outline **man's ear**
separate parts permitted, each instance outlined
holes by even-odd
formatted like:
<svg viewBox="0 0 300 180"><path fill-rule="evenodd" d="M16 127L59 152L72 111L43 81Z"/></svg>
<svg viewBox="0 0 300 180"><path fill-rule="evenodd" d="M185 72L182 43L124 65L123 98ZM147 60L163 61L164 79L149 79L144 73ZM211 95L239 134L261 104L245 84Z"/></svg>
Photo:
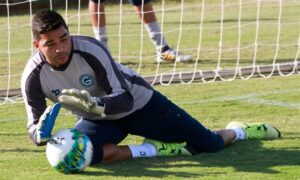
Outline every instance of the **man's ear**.
<svg viewBox="0 0 300 180"><path fill-rule="evenodd" d="M39 41L35 39L33 42L33 46L37 49L39 48Z"/></svg>

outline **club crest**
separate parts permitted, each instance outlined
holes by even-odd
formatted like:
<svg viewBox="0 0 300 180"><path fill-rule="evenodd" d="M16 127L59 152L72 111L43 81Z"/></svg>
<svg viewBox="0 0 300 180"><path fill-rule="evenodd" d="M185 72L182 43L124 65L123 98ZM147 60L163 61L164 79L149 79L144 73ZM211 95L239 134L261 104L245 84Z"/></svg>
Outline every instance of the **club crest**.
<svg viewBox="0 0 300 180"><path fill-rule="evenodd" d="M95 81L95 77L89 74L83 74L79 77L79 81L81 85L81 86L86 87L92 87L94 85Z"/></svg>

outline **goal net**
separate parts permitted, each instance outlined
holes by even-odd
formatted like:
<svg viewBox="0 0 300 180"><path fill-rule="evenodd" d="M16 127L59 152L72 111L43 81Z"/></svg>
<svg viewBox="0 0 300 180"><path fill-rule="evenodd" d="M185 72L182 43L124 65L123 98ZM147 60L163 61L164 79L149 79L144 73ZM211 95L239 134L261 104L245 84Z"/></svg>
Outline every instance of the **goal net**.
<svg viewBox="0 0 300 180"><path fill-rule="evenodd" d="M167 85L174 82L180 83L205 82L213 82L217 80L230 81L240 78L246 80L257 76L267 78L276 75L286 76L297 73L299 68L300 34L300 0L207 0L171 1L161 0L152 2L159 23L166 40L171 47L184 53L192 55L193 60L186 63L157 63L155 49L148 36L147 32L130 4L120 1L113 1L116 3L106 3L106 20L110 51L116 61L129 66L143 76L151 85L160 84ZM32 45L31 24L31 19L34 13L42 9L54 9L63 15L69 26L71 34L79 34L93 36L92 26L88 11L88 0L69 1L57 0L0 0L0 103L13 102L20 97L20 80L23 69L28 59L34 50Z"/></svg>

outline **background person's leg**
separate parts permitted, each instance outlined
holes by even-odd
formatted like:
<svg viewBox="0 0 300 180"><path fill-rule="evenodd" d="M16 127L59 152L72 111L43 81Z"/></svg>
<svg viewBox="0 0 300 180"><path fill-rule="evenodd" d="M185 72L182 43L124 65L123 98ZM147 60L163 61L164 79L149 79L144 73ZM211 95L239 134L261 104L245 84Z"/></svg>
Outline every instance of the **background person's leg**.
<svg viewBox="0 0 300 180"><path fill-rule="evenodd" d="M138 14L140 18L143 22L151 40L155 47L156 47L157 59L158 62L164 62L181 61L181 62L193 60L191 55L185 55L169 47L166 41L162 32L159 24L156 17L155 12L150 1L151 0L143 0L145 1L137 0L129 0L130 3L134 5L136 13Z"/></svg>
<svg viewBox="0 0 300 180"><path fill-rule="evenodd" d="M107 49L108 47L108 39L106 29L106 20L105 13L104 0L90 0L89 3L89 13L90 15L93 28L93 31L96 39L100 41Z"/></svg>

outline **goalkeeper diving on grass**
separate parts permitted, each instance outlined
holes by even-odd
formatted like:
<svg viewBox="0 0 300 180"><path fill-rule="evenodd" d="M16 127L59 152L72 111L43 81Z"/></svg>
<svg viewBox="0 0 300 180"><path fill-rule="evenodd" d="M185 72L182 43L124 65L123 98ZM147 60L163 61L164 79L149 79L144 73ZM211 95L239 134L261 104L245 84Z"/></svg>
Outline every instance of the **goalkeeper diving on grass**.
<svg viewBox="0 0 300 180"><path fill-rule="evenodd" d="M91 139L94 149L92 164L143 157L182 155L192 155L204 152L210 153L222 150L226 145L239 140L258 139L276 139L280 137L280 133L274 126L264 123L249 124L238 122L231 122L226 128L219 130L211 130L207 128L185 111L169 100L151 86L138 74L129 68L114 61L110 54L99 41L91 37L78 35L74 36L69 34L68 26L60 14L51 10L43 10L36 14L32 20L33 44L37 51L29 60L24 70L21 83L23 96L28 117L28 122L27 126L30 137L36 145L45 145L49 139L61 106L72 112L78 118L74 128L87 135ZM129 134L141 136L146 139L142 144L134 145L118 145ZM47 107L47 99L54 102L53 106Z"/></svg>

